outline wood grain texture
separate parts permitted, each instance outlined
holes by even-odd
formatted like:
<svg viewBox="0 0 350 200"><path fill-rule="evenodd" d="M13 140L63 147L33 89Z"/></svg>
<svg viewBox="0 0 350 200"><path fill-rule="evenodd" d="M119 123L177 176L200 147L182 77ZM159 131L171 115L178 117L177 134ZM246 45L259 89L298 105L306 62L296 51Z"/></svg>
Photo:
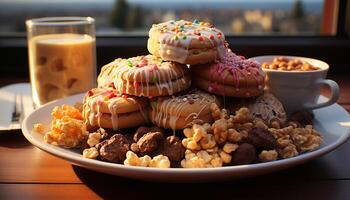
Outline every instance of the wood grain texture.
<svg viewBox="0 0 350 200"><path fill-rule="evenodd" d="M17 132L5 133L0 133L0 182L28 182L35 183L39 182L52 183L75 183L82 182L77 177L74 172L71 165L67 162L61 159L59 159L45 152L44 152L30 144L18 130Z"/></svg>
<svg viewBox="0 0 350 200"><path fill-rule="evenodd" d="M197 184L183 184L179 185L171 184L147 183L122 186L111 183L106 183L102 185L94 185L93 187L81 184L57 184L53 185L47 184L0 184L0 199L24 199L28 200L37 199L48 199L52 200L73 199L182 199L185 197L196 197L193 199L267 199L271 200L276 199L280 200L295 199L312 199L323 200L330 199L334 200L339 199L350 199L350 191L349 193L350 184L350 180L341 180L335 181L331 180L321 181L317 180L299 181L293 181L285 180L282 182L257 181L253 179L239 181L232 183L227 183L223 182L214 184L213 183Z"/></svg>

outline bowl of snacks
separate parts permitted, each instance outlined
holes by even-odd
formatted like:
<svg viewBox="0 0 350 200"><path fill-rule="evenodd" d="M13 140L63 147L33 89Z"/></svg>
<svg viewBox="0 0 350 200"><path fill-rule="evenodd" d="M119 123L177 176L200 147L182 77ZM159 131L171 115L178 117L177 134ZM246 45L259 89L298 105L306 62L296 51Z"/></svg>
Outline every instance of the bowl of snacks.
<svg viewBox="0 0 350 200"><path fill-rule="evenodd" d="M329 69L329 65L323 61L311 58L294 56L272 55L261 56L250 58L251 59L261 63L263 69L266 74L265 89L275 95L283 104L288 114L291 114L298 111L307 110L311 110L331 105L337 101L339 97L339 88L336 82L332 80L326 79L327 73ZM323 84L329 87L331 91L331 96L326 102L316 103L320 96L320 91Z"/></svg>

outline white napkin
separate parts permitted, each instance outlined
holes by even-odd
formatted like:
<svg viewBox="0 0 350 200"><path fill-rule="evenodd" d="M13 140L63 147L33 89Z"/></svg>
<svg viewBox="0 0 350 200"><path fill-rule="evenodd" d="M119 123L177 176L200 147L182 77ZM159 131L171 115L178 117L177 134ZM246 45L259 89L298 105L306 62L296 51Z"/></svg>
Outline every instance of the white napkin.
<svg viewBox="0 0 350 200"><path fill-rule="evenodd" d="M0 88L0 131L5 130L20 129L20 126L14 127L10 127L11 123L12 113L14 109L15 100L14 99L16 94L16 92L18 96L21 92L22 94L22 100L23 104L24 114L23 118L27 116L34 110L33 105L31 94L31 88L29 83L16 83L18 84L13 84Z"/></svg>

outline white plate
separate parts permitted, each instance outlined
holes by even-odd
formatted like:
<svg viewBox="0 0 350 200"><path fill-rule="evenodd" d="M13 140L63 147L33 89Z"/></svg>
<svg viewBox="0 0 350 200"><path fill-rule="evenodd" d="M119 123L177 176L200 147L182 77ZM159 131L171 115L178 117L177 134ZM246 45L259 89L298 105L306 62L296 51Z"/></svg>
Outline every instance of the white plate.
<svg viewBox="0 0 350 200"><path fill-rule="evenodd" d="M209 181L240 178L259 175L283 169L304 163L312 159L316 158L334 150L346 141L350 135L350 127L342 126L338 122L350 122L349 113L337 104L314 111L315 117L314 125L317 130L321 132L324 139L324 143L321 148L315 151L303 154L296 157L272 162L247 165L204 169L163 169L139 167L131 167L122 165L84 158L76 151L55 146L48 144L43 141L43 136L32 131L33 124L40 122L49 125L51 120L50 113L54 106L65 104L73 105L76 102L82 100L83 94L79 94L49 103L31 113L24 121L22 125L22 130L25 136L32 144L45 151L55 156L59 157L79 166L93 170L109 174L145 180L158 181Z"/></svg>

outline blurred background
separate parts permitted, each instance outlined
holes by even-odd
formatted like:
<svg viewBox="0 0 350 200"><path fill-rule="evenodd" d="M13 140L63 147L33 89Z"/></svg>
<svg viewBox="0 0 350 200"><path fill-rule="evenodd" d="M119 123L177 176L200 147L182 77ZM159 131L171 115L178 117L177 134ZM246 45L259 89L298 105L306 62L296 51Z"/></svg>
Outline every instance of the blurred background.
<svg viewBox="0 0 350 200"><path fill-rule="evenodd" d="M197 19L213 23L224 32L231 48L235 52L248 58L253 56L274 54L312 57L326 61L332 65L330 74L348 72L350 67L348 59L350 50L349 34L350 30L350 0L0 0L0 52L2 68L0 78L10 81L14 79L29 79L28 64L27 42L25 26L25 19L55 16L89 16L96 19L97 59L98 73L102 66L119 57L129 57L148 53L147 48L148 31L152 24L172 19L181 19L192 20Z"/></svg>
<svg viewBox="0 0 350 200"><path fill-rule="evenodd" d="M31 18L54 16L90 16L96 19L97 34L122 34L129 33L139 35L146 34L152 24L173 19L185 19L190 20L199 19L205 21L209 21L213 23L228 35L331 35L335 34L335 24L333 23L335 15L336 1L320 0L210 0L109 0L0 0L0 30L1 34L16 33L21 33L25 32L24 20Z"/></svg>

